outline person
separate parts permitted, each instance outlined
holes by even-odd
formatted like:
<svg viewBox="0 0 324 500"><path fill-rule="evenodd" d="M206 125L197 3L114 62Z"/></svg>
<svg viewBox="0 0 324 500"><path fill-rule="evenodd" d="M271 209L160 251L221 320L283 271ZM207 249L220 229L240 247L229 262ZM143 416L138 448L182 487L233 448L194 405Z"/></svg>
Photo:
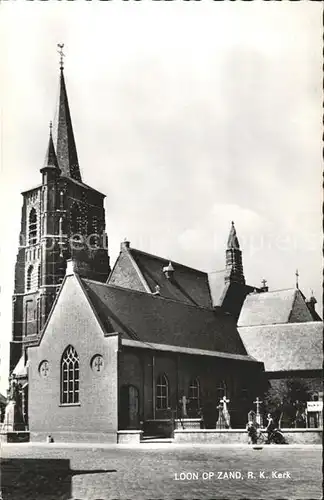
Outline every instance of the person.
<svg viewBox="0 0 324 500"><path fill-rule="evenodd" d="M267 418L268 423L266 429L266 431L268 435L268 443L270 443L270 439L272 434L275 429L275 426L274 421L270 413L268 413Z"/></svg>
<svg viewBox="0 0 324 500"><path fill-rule="evenodd" d="M257 442L257 430L253 422L251 421L249 421L247 425L247 430L249 438L249 443L256 444Z"/></svg>

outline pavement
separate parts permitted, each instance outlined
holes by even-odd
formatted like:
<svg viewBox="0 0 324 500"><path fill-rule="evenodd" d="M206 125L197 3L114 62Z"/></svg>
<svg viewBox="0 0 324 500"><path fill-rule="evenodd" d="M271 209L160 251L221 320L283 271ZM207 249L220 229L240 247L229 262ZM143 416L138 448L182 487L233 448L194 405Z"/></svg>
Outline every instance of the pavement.
<svg viewBox="0 0 324 500"><path fill-rule="evenodd" d="M52 442L54 443L40 442L12 443L2 443L1 446L3 450L18 447L23 449L23 447L27 448L31 447L38 448L52 448L93 449L117 449L121 448L128 449L134 449L139 448L152 449L167 448L174 447L178 449L183 448L208 448L231 449L247 449L263 447L264 448L274 448L278 449L282 448L287 449L308 449L321 450L324 446L321 444L306 444L302 443L296 444L255 444L257 445L239 443L235 444L231 443L227 444L221 443L176 443L169 439L162 439L160 440L144 440L137 444L127 444L88 442L80 443L72 442Z"/></svg>
<svg viewBox="0 0 324 500"><path fill-rule="evenodd" d="M3 500L160 500L262 499L273 500L322 499L322 449L320 445L267 445L254 449L252 445L199 445L145 442L135 446L89 443L13 443L1 445L1 484Z"/></svg>

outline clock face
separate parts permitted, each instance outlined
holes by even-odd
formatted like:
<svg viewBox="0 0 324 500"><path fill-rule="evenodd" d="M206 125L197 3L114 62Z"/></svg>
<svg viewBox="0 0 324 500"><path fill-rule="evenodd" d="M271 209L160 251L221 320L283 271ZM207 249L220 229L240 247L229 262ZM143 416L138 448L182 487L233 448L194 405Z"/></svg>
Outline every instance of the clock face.
<svg viewBox="0 0 324 500"><path fill-rule="evenodd" d="M103 370L104 366L104 362L103 357L99 354L98 354L94 356L93 357L91 361L91 366L92 370L96 373L100 373Z"/></svg>
<svg viewBox="0 0 324 500"><path fill-rule="evenodd" d="M40 363L39 368L39 372L42 377L47 377L49 373L49 362L46 360L44 360Z"/></svg>

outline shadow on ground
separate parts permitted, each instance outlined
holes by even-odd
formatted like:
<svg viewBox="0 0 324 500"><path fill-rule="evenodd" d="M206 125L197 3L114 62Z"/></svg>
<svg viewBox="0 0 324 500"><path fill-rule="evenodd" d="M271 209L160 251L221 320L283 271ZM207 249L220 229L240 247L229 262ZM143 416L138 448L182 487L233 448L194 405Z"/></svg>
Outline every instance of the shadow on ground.
<svg viewBox="0 0 324 500"><path fill-rule="evenodd" d="M70 469L70 460L66 459L3 459L1 462L1 472L0 483L1 487L0 496L1 500L69 500L72 496L72 477L78 475L112 473L117 470L94 469L86 470L74 470Z"/></svg>

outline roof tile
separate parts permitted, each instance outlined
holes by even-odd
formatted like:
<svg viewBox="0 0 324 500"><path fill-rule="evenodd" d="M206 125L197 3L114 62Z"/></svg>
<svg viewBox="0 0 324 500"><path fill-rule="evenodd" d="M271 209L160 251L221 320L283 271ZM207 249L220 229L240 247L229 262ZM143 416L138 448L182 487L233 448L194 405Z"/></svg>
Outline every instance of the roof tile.
<svg viewBox="0 0 324 500"><path fill-rule="evenodd" d="M217 351L245 355L246 351L240 338L233 318L223 312L191 305L142 292L127 289L92 281L87 279L81 279L84 288L107 333L112 332L120 332L127 338L144 342L150 342Z"/></svg>
<svg viewBox="0 0 324 500"><path fill-rule="evenodd" d="M245 327L239 328L239 332L248 353L259 361L264 362L266 371L318 370L323 368L323 322L303 322L301 323L290 323L274 325L268 325Z"/></svg>

